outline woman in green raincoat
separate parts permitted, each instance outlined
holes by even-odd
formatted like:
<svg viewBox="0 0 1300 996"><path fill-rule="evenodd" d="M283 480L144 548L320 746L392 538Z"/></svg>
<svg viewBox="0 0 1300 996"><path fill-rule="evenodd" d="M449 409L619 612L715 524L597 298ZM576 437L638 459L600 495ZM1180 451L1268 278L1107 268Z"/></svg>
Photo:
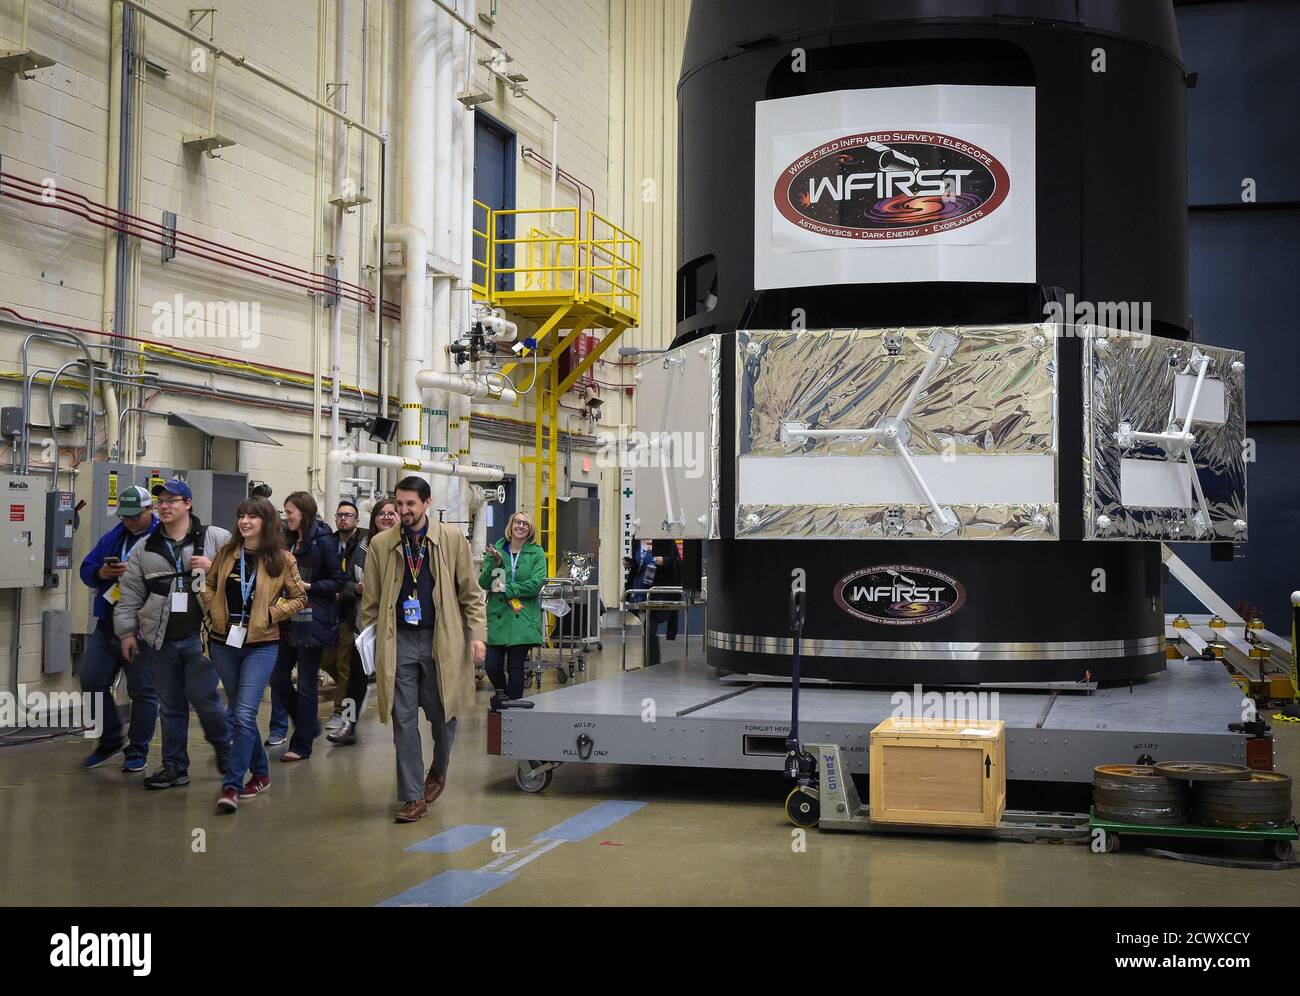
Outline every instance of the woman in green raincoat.
<svg viewBox="0 0 1300 996"><path fill-rule="evenodd" d="M507 526L506 535L487 549L478 584L488 593L486 606L488 625L485 671L498 692L513 700L523 697L525 660L529 649L543 642L539 593L545 581L547 564L544 550L537 542L536 529L526 512L514 513Z"/></svg>

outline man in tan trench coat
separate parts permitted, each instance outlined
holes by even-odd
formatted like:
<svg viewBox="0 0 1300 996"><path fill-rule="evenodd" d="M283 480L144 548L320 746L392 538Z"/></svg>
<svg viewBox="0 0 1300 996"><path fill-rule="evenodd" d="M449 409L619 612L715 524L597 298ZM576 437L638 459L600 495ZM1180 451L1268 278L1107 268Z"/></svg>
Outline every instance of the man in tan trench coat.
<svg viewBox="0 0 1300 996"><path fill-rule="evenodd" d="M400 808L397 822L413 822L426 815L428 806L443 792L459 714L473 707L474 695L474 664L484 660L486 623L483 594L471 562L468 541L455 528L429 520L430 486L422 477L405 477L394 492L401 525L372 536L366 558L360 626L376 625L375 673L380 722L393 721ZM425 775L418 719L420 707L431 723L434 746L434 761ZM468 640L473 656L465 654Z"/></svg>

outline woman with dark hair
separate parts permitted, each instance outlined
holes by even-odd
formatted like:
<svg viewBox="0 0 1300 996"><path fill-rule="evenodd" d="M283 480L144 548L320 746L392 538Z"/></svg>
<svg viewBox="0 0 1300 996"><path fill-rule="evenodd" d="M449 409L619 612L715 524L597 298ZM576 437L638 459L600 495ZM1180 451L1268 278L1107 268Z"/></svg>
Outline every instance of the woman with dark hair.
<svg viewBox="0 0 1300 996"><path fill-rule="evenodd" d="M217 803L218 812L235 812L240 801L254 798L270 786L268 761L257 727L258 709L276 663L281 623L306 606L308 598L293 557L287 553L281 524L273 506L265 498L257 497L241 501L236 511L236 526L232 538L216 552L200 595L209 628L208 653L225 689L234 719L234 738L228 767ZM243 780L246 772L252 774L246 785Z"/></svg>
<svg viewBox="0 0 1300 996"><path fill-rule="evenodd" d="M357 727L365 701L369 679L359 661L354 659L352 668L349 673L343 708L344 723L339 729L326 735L330 742L340 746L357 744ZM364 570L369 544L378 533L397 526L400 521L394 499L386 497L376 501L371 511L368 534L361 541L354 553L350 568L356 580L358 619L353 623L359 631L359 608L364 590Z"/></svg>
<svg viewBox="0 0 1300 996"><path fill-rule="evenodd" d="M337 595L343 588L344 580L332 532L318 517L316 501L307 492L297 491L286 498L284 507L289 546L308 594L308 603L281 632L280 647L272 679L272 690L290 716L294 727L289 747L281 756L282 762L295 762L309 757L320 728L318 713L318 678L324 648L338 641ZM291 674L297 664L296 688Z"/></svg>

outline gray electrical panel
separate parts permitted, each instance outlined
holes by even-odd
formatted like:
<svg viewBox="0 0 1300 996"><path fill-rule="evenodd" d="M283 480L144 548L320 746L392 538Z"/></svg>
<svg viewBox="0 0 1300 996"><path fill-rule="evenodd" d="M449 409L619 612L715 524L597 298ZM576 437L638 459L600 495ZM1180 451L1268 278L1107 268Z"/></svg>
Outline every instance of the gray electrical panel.
<svg viewBox="0 0 1300 996"><path fill-rule="evenodd" d="M44 563L46 573L73 568L74 536L74 493L69 491L51 491L45 493L46 508L45 525L45 550Z"/></svg>
<svg viewBox="0 0 1300 996"><path fill-rule="evenodd" d="M44 674L53 674L70 672L72 666L71 649L70 612L60 609L46 609L42 615L42 669Z"/></svg>
<svg viewBox="0 0 1300 996"><path fill-rule="evenodd" d="M19 475L0 475L0 588L42 587L44 583L45 516L46 504L44 479Z"/></svg>
<svg viewBox="0 0 1300 996"><path fill-rule="evenodd" d="M102 460L80 464L76 476L76 493L85 503L74 539L73 567L79 570L81 563L103 536L119 523L116 513L118 498L122 490L133 485L138 485L151 492L153 486L178 475L176 469L145 464L137 465ZM77 579L72 579L75 593L72 598L72 633L88 634L94 629L93 608L94 593Z"/></svg>
<svg viewBox="0 0 1300 996"><path fill-rule="evenodd" d="M244 473L203 470L191 470L185 478L193 493L193 511L202 522L219 526L226 529L232 529L238 505L248 497L248 475Z"/></svg>

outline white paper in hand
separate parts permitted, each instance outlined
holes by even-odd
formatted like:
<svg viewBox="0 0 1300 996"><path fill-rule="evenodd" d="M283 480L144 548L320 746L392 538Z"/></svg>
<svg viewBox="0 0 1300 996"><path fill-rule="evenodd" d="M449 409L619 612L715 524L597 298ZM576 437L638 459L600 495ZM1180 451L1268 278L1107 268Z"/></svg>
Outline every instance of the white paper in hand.
<svg viewBox="0 0 1300 996"><path fill-rule="evenodd" d="M374 675L375 671L376 625L371 624L360 631L356 636L355 645L361 660L364 672L368 676Z"/></svg>

